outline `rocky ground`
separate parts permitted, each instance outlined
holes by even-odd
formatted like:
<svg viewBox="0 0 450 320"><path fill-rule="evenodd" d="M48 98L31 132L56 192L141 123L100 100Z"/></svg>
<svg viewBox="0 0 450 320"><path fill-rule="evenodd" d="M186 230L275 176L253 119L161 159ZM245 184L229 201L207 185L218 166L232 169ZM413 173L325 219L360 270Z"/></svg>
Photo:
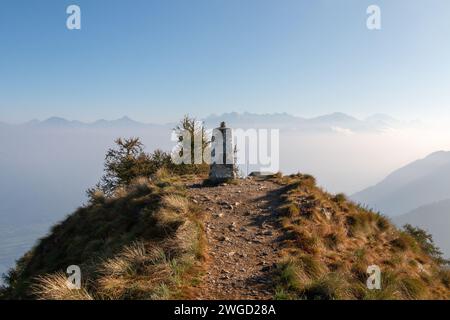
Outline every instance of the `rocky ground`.
<svg viewBox="0 0 450 320"><path fill-rule="evenodd" d="M279 203L280 186L270 181L253 178L239 180L237 184L224 184L212 187L206 187L196 184L189 186L189 193L192 200L203 208L207 213L207 219L205 223L208 243L208 256L207 269L201 286L196 295L196 299L271 299L274 295L274 287L271 281L275 263L279 260L281 252L280 243L281 234L277 225L277 214L275 210Z"/></svg>

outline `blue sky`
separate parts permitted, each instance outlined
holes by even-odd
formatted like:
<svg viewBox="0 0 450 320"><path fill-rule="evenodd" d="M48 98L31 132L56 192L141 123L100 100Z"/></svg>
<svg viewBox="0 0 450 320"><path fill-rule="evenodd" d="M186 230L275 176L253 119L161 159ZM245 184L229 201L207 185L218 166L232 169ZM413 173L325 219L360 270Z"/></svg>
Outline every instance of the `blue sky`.
<svg viewBox="0 0 450 320"><path fill-rule="evenodd" d="M89 121L101 118L112 119L127 115L140 121L159 122L175 120L185 113L201 116L229 111L245 111L261 113L286 112L304 117L339 111L362 117L375 113L385 113L404 119L427 118L450 118L450 2L446 0L389 1L373 0L315 0L70 0L48 0L44 1L2 0L0 4L0 121L17 122L56 116ZM366 8L371 4L380 5L382 12L382 31L369 31L366 27ZM80 5L82 13L82 30L66 30L66 7L71 4Z"/></svg>

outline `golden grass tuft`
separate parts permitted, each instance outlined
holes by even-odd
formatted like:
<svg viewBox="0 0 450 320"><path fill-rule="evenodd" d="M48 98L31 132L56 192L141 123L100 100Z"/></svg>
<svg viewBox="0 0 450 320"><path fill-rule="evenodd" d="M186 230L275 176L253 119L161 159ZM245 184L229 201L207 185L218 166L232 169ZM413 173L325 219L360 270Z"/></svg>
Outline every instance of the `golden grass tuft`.
<svg viewBox="0 0 450 320"><path fill-rule="evenodd" d="M367 208L349 201L344 194L332 195L315 186L312 179L306 175L298 174L284 177L276 176L273 181L282 185L284 192L280 195L279 216L280 227L284 232L284 255L288 257L279 262L277 270L276 298L285 299L448 299L450 278L439 261L425 250L426 246L422 244L408 232L397 229L386 217ZM382 290L370 290L366 287L367 269L371 264L380 266L382 274Z"/></svg>
<svg viewBox="0 0 450 320"><path fill-rule="evenodd" d="M176 212L180 214L187 214L189 210L189 202L187 198L186 200L186 197L179 195L170 194L165 196L164 195L162 202L166 209L175 211Z"/></svg>
<svg viewBox="0 0 450 320"><path fill-rule="evenodd" d="M143 242L135 242L129 246L125 247L122 252L117 255L116 256L105 261L101 264L99 270L101 274L117 276L140 274L147 265L154 265L161 262L165 263L166 259L164 251L160 248L154 245L149 249L146 248Z"/></svg>
<svg viewBox="0 0 450 320"><path fill-rule="evenodd" d="M42 276L37 277L35 283L32 288L33 295L42 300L93 300L92 296L83 288L77 289L71 288L67 281L67 277L63 272L59 272L54 274Z"/></svg>

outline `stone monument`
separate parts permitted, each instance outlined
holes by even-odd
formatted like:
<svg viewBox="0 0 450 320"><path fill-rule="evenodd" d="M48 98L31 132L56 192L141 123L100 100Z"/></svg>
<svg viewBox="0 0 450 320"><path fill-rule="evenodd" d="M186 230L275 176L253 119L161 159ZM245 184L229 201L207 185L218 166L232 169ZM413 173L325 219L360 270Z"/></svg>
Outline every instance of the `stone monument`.
<svg viewBox="0 0 450 320"><path fill-rule="evenodd" d="M213 181L218 181L236 178L236 167L234 161L235 152L233 148L233 141L232 130L231 128L227 128L225 122L221 122L220 127L213 129L211 144L211 161L209 179Z"/></svg>

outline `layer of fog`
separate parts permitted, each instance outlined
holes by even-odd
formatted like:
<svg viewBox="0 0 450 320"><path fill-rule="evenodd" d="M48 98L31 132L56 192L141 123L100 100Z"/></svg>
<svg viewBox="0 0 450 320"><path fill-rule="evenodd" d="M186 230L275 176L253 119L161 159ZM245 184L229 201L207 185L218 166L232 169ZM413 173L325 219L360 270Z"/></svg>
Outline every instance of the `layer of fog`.
<svg viewBox="0 0 450 320"><path fill-rule="evenodd" d="M393 171L411 162L424 157L438 150L450 150L449 132L438 132L426 129L419 130L415 129L408 130L392 130L380 133L364 133L358 134L354 133L348 134L344 133L326 134L298 134L294 132L287 132L281 135L281 153L280 164L282 172L291 173L298 171L309 173L315 176L319 184L330 192L343 192L347 194L351 194L377 183Z"/></svg>

